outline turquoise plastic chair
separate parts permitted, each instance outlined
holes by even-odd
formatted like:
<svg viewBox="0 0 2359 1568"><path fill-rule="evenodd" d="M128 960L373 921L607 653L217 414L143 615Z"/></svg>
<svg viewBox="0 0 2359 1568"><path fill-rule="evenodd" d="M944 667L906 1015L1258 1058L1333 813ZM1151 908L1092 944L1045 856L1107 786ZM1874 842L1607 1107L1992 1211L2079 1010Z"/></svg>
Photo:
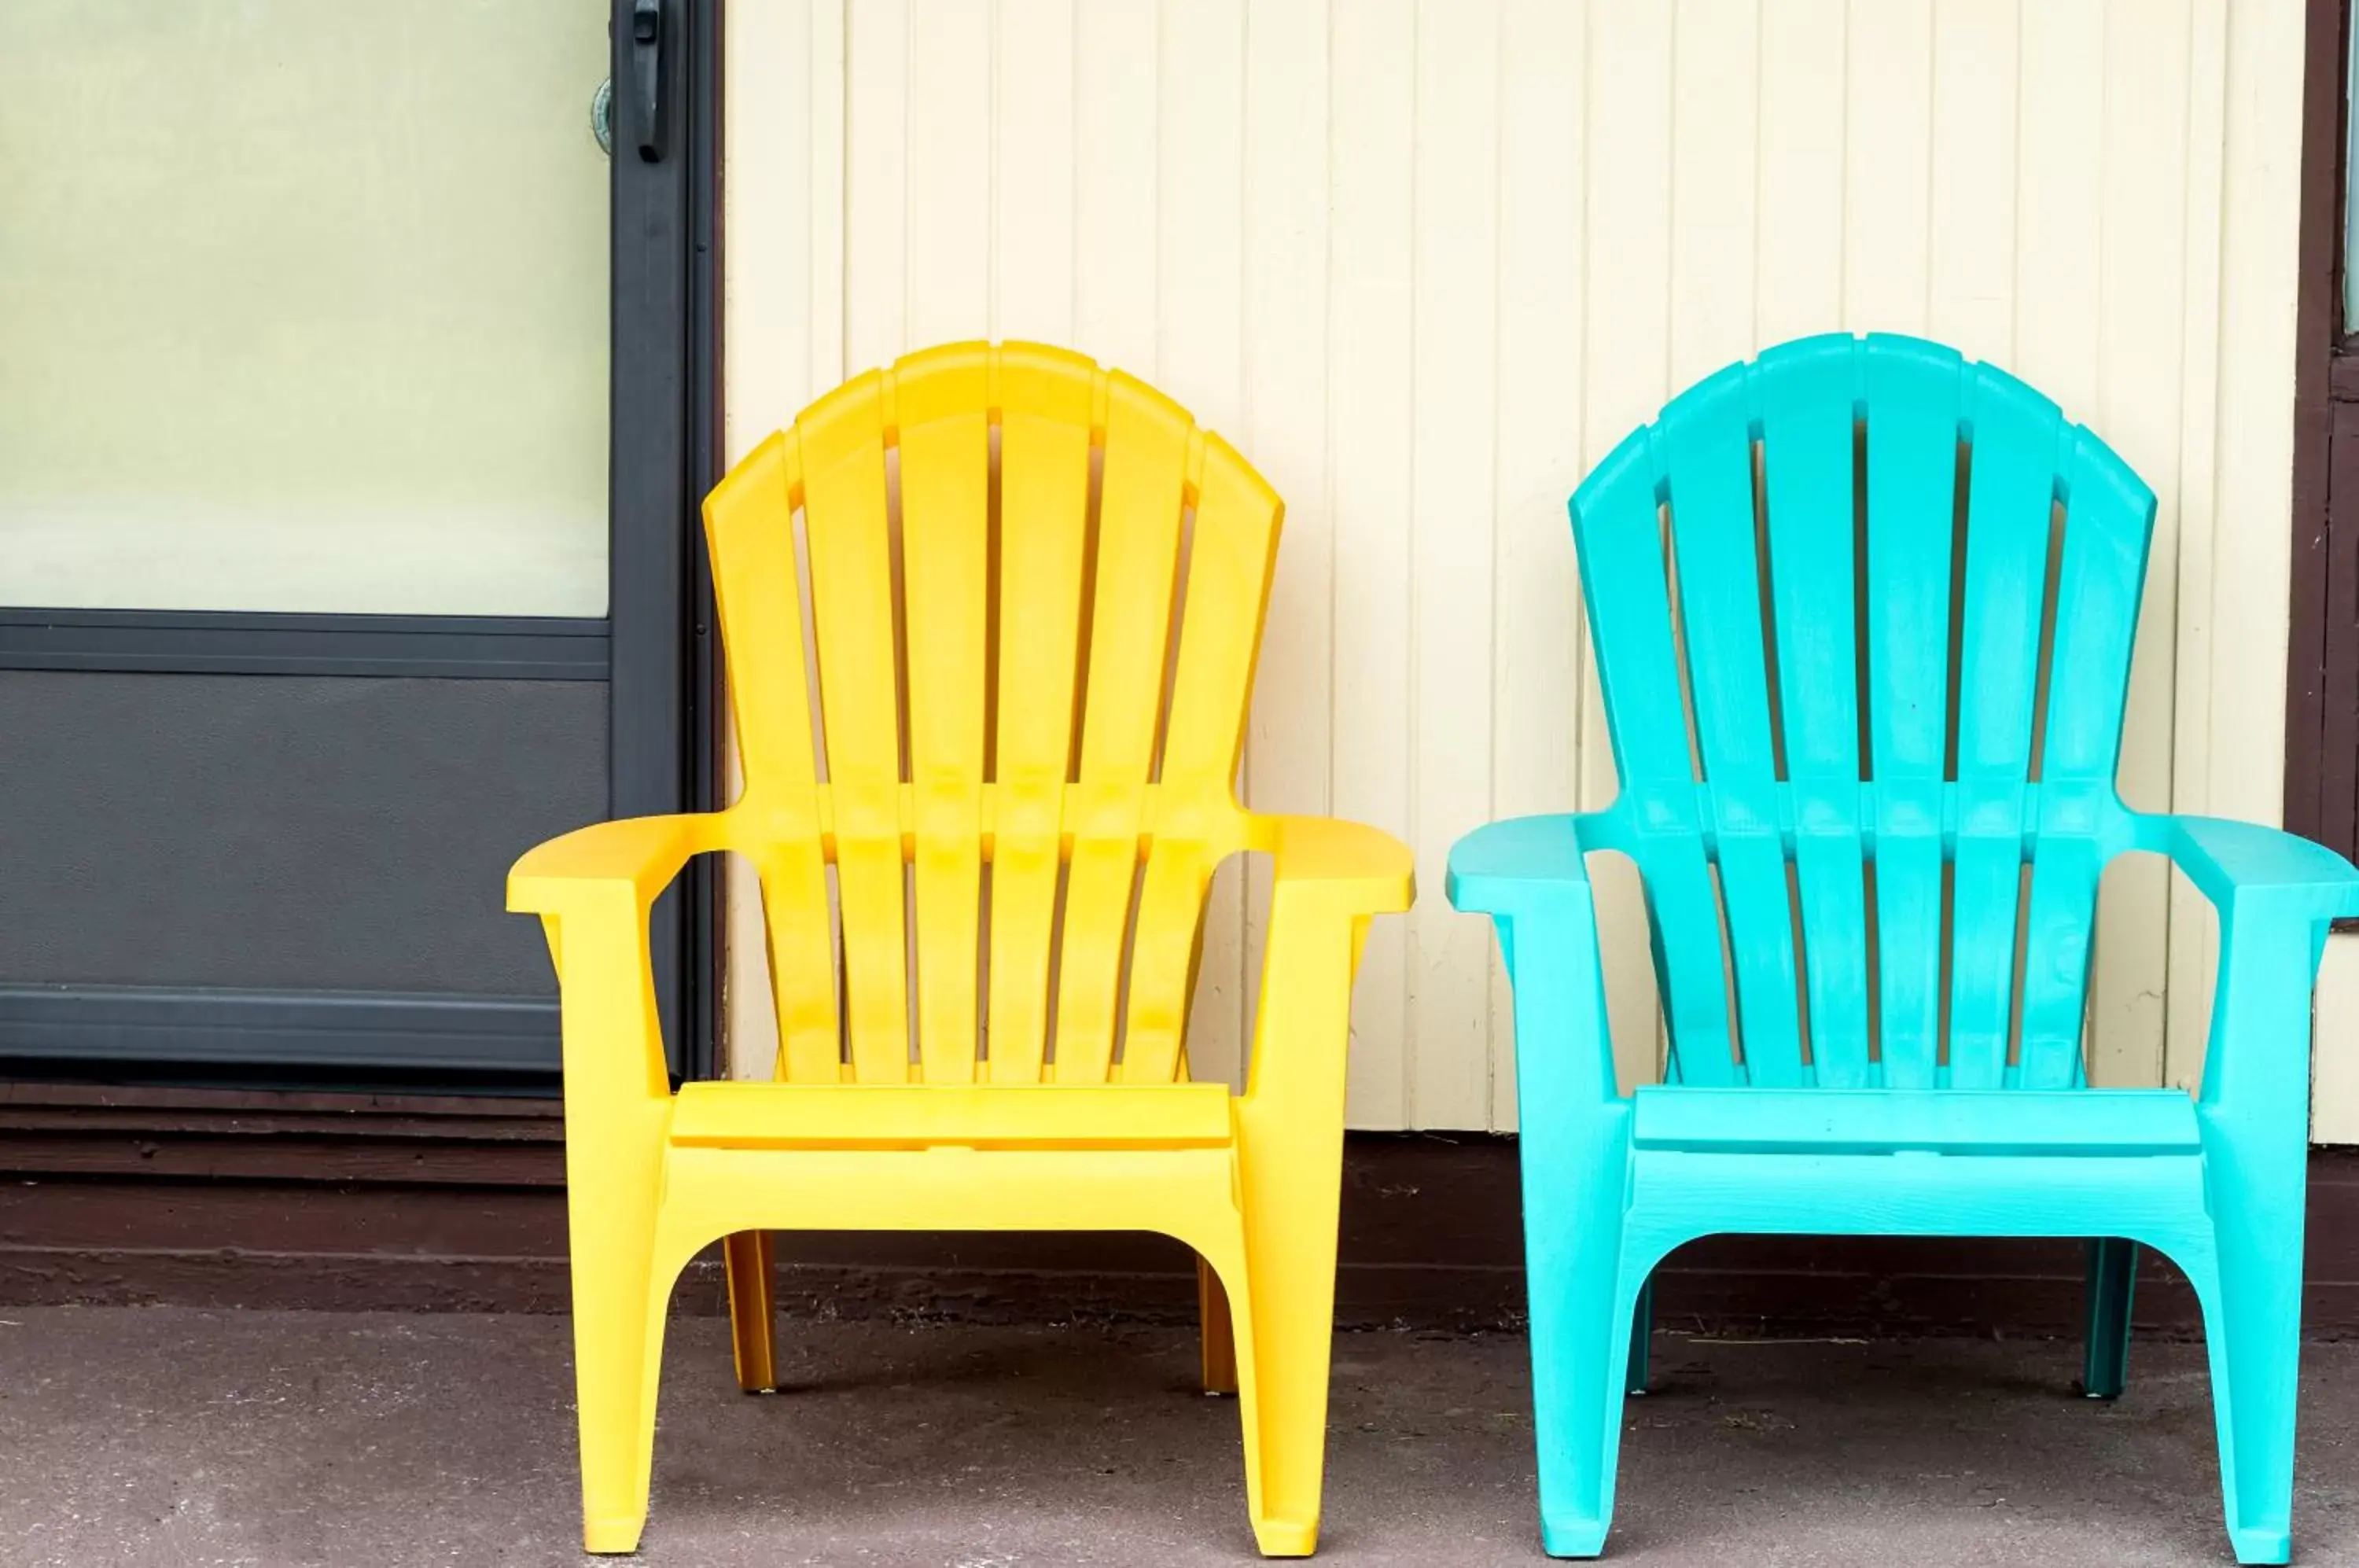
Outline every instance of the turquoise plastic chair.
<svg viewBox="0 0 2359 1568"><path fill-rule="evenodd" d="M2165 1252L2192 1282L2207 1325L2227 1526L2240 1562L2285 1563L2289 1543L2312 987L2330 920L2359 913L2359 873L2323 847L2245 823L2130 811L2114 783L2155 498L2122 460L2021 382L1930 343L1829 335L1790 343L1708 378L1621 444L1574 494L1571 516L1622 792L1606 811L1499 822L1461 840L1450 858L1451 900L1494 916L1514 987L1542 1530L1552 1555L1597 1555L1611 1515L1623 1403L1649 1272L1677 1246L1710 1233L2082 1236L2093 1241L2087 1390L2119 1391L2136 1246ZM2087 1088L2081 1042L2091 929L2100 870L2125 850L2169 855L2219 911L2219 977L2201 1094ZM1668 1083L1617 1094L1585 854L1629 855L1644 880L1669 1040Z"/></svg>

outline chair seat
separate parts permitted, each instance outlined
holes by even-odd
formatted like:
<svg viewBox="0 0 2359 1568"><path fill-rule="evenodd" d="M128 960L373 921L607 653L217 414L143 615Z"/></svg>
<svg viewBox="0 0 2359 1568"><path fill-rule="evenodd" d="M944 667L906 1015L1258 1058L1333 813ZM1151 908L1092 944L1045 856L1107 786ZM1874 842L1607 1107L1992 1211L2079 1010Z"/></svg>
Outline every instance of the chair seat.
<svg viewBox="0 0 2359 1568"><path fill-rule="evenodd" d="M1226 1084L1184 1083L1146 1085L835 1085L712 1082L684 1084L676 1097L669 1139L675 1146L755 1149L1035 1149L1060 1148L1159 1149L1223 1147L1233 1142L1232 1097Z"/></svg>
<svg viewBox="0 0 2359 1568"><path fill-rule="evenodd" d="M1636 1148L1704 1153L1875 1154L1879 1153L2094 1155L2182 1154L2201 1151L2194 1103L2186 1093L2172 1089L1967 1090L1716 1089L1651 1084L1636 1091L1632 1138Z"/></svg>

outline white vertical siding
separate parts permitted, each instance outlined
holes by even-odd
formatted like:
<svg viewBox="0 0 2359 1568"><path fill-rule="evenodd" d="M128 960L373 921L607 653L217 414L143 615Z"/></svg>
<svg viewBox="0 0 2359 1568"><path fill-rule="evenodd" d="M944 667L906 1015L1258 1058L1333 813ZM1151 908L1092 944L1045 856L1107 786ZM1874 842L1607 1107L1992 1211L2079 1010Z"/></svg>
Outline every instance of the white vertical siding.
<svg viewBox="0 0 2359 1568"><path fill-rule="evenodd" d="M1497 465L1493 632L1492 808L1501 817L1564 810L1576 795L1581 622L1577 581L1568 550L1564 474L1580 471L1582 454L1582 387L1571 369L1583 362L1586 253L1584 95L1564 90L1585 77L1586 33L1580 12L1543 0L1509 0L1502 17L1498 158L1500 189L1526 193L1523 200L1502 202L1498 214L1498 317L1516 327L1498 342ZM1489 1049L1491 1126L1516 1125L1512 1031L1495 1029ZM1489 1006L1495 1019L1512 1016L1503 969L1493 965Z"/></svg>
<svg viewBox="0 0 2359 1568"><path fill-rule="evenodd" d="M1405 633L1411 615L1411 468L1415 194L1405 174L1413 158L1416 20L1412 0L1370 0L1369 4L1327 7L1331 228L1327 280L1329 419L1326 446L1334 511L1332 776L1333 811L1405 834L1410 831L1412 720L1408 699L1414 655ZM1408 1127L1408 922L1387 919L1372 928L1354 1007L1354 1042L1346 1112L1355 1127ZM1256 681L1256 715L1285 701L1266 681Z"/></svg>
<svg viewBox="0 0 2359 1568"><path fill-rule="evenodd" d="M779 0L775 4L740 8L730 18L723 87L728 191L723 259L724 451L732 463L843 377L844 161L845 37L842 7L823 0ZM777 1043L773 995L764 958L759 887L748 862L732 855L726 872L726 942L730 957L721 1010L729 1069L738 1076L766 1077ZM729 770L736 775L734 729L729 735Z"/></svg>
<svg viewBox="0 0 2359 1568"><path fill-rule="evenodd" d="M1492 816L1603 803L1614 790L1562 503L1584 469L1686 382L1772 342L1828 329L1926 332L2015 368L2103 431L2158 489L2162 504L2121 778L2133 802L2272 818L2279 782L2300 40L2299 7L2194 0L810 0L732 13L729 400L733 452L836 376L935 340L995 334L1060 341L1151 378L1245 450L1289 499L1288 521L1246 752L1247 796L1264 809L1339 812L1402 832L1417 847L1421 904L1377 928L1358 996L1350 1114L1358 1127L1513 1127L1511 1018L1488 930L1447 907L1440 875L1451 841ZM2127 864L2107 879L2091 1015L2102 1082L2185 1082L2199 1069L2210 962L2206 920L2160 866ZM1232 871L1216 889L1193 1060L1211 1075L1239 1070L1266 899ZM1657 1007L1632 877L1600 866L1617 1058L1625 1082L1657 1072ZM730 1013L758 1040L758 1007Z"/></svg>

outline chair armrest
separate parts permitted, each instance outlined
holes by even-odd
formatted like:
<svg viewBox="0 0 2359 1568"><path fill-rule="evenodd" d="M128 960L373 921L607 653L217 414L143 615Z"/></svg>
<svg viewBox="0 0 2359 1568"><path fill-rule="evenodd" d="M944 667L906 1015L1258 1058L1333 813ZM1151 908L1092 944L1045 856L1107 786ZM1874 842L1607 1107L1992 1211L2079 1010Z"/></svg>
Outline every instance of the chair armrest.
<svg viewBox="0 0 2359 1568"><path fill-rule="evenodd" d="M1493 916L1514 993L1520 1121L1527 1129L1551 1117L1582 1122L1597 1106L1618 1103L1593 896L1583 856L1594 814L1557 814L1501 821L1475 830L1455 843L1449 858L1448 896L1458 909Z"/></svg>
<svg viewBox="0 0 2359 1568"><path fill-rule="evenodd" d="M726 813L637 818L595 823L543 843L521 856L509 872L507 909L540 915L560 981L568 1116L603 1127L612 1116L636 1114L617 1107L669 1103L669 1080L655 996L649 951L648 910L691 855L726 844L732 824Z"/></svg>
<svg viewBox="0 0 2359 1568"><path fill-rule="evenodd" d="M594 823L542 843L522 855L510 869L506 906L511 912L560 913L623 888L629 888L640 907L649 906L694 855L724 846L729 837L726 812L636 818Z"/></svg>
<svg viewBox="0 0 2359 1568"><path fill-rule="evenodd" d="M2330 849L2274 828L2238 821L2190 816L2147 819L2164 824L2160 847L2223 917L2235 903L2258 898L2274 907L2297 909L2318 920L2359 916L2359 870Z"/></svg>
<svg viewBox="0 0 2359 1568"><path fill-rule="evenodd" d="M1413 898L1413 859L1407 845L1381 830L1351 822L1309 817L1256 815L1249 819L1248 847L1268 852L1273 857L1274 880L1267 936L1246 1088L1239 1112L1248 1139L1301 1140L1330 1126L1340 1138L1352 993L1367 929L1375 914L1405 911Z"/></svg>
<svg viewBox="0 0 2359 1568"><path fill-rule="evenodd" d="M2227 820L2178 816L2142 819L2154 846L2168 854L2219 913L2220 953L2199 1103L2207 1125L2301 1149L2310 1088L2313 991L2329 921L2359 912L2359 871L2331 850L2272 828Z"/></svg>
<svg viewBox="0 0 2359 1568"><path fill-rule="evenodd" d="M1591 814L1554 814L1498 821L1471 832L1453 844L1448 861L1447 897L1459 910L1510 917L1585 907L1591 898L1582 832Z"/></svg>
<svg viewBox="0 0 2359 1568"><path fill-rule="evenodd" d="M1274 881L1316 896L1321 906L1363 915L1399 912L1408 909L1414 895L1413 856L1408 846L1391 834L1363 823L1330 818L1256 814L1251 820L1250 844L1272 855Z"/></svg>

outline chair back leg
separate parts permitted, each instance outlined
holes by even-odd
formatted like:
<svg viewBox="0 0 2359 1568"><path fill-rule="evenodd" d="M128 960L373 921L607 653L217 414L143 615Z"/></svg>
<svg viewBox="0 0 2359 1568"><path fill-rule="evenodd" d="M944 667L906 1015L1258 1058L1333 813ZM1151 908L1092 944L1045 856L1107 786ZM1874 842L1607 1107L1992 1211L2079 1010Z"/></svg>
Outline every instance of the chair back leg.
<svg viewBox="0 0 2359 1568"><path fill-rule="evenodd" d="M2118 1399L2125 1385L2131 1317L2138 1250L2136 1243L2123 1238L2099 1237L2088 1242L2084 1319L2084 1368L2081 1389L2087 1399Z"/></svg>
<svg viewBox="0 0 2359 1568"><path fill-rule="evenodd" d="M1235 1395L1238 1390L1237 1351L1229 1300L1217 1272L1201 1256L1197 1261L1201 1385L1208 1395Z"/></svg>
<svg viewBox="0 0 2359 1568"><path fill-rule="evenodd" d="M774 1339L775 1298L773 1243L768 1232L752 1231L731 1234L724 1241L724 1257L736 1375L742 1390L750 1393L771 1393L777 1388Z"/></svg>

